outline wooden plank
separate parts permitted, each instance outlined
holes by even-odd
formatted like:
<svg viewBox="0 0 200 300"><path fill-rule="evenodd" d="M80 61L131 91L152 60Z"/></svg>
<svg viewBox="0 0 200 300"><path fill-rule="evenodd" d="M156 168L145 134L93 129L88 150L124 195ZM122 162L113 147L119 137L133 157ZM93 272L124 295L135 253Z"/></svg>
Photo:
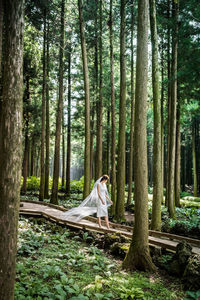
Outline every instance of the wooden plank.
<svg viewBox="0 0 200 300"><path fill-rule="evenodd" d="M26 201L27 204L33 204L33 207L27 207L20 208L20 213L31 215L41 215L46 218L53 221L63 225L63 224L68 226L72 228L81 229L97 232L102 234L109 233L119 233L131 239L132 235L132 227L124 225L117 224L110 222L111 229L103 228L99 228L96 222L97 219L93 217L89 217L81 222L76 222L72 220L68 220L62 219L62 213L59 214L58 211L63 211L63 209L58 209L57 206L49 206L48 203L43 204L36 201ZM150 235L149 236L149 244L152 245L157 246L175 251L179 240L185 240L191 244L195 244L196 246L200 246L200 241L193 239L176 235L165 233L149 230ZM196 247L193 247L193 252L200 254L200 248ZM102 224L106 224L103 221ZM47 208L51 207L52 209Z"/></svg>
<svg viewBox="0 0 200 300"><path fill-rule="evenodd" d="M184 240L189 243L192 244L196 245L196 246L200 247L200 240L195 239L187 237L179 236L180 235L171 234L163 232L156 231L150 230L149 229L149 234L152 236L163 237L167 238L171 240L180 240L180 241Z"/></svg>

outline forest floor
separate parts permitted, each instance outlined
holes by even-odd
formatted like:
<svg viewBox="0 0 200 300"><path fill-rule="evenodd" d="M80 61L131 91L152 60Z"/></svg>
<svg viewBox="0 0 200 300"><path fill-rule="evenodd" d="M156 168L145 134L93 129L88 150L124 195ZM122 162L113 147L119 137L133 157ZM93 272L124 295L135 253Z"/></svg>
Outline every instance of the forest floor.
<svg viewBox="0 0 200 300"><path fill-rule="evenodd" d="M86 243L88 240L88 232L80 238L77 233L65 228L51 223L44 219L28 218L20 217L19 224L18 249L17 260L17 275L15 287L15 300L32 299L69 299L73 300L100 299L165 299L184 299L185 294L182 290L180 281L161 272L153 274L138 272L128 273L121 269L121 260L115 258L102 250L97 248L94 243Z"/></svg>

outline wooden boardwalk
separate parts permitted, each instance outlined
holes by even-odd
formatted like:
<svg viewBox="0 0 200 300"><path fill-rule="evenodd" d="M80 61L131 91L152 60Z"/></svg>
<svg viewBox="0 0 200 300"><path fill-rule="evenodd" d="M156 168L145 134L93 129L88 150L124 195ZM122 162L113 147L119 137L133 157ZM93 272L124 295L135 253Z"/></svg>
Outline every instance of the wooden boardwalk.
<svg viewBox="0 0 200 300"><path fill-rule="evenodd" d="M125 236L131 238L133 229L131 226L127 226L110 222L110 229L106 229L104 220L102 223L103 226L100 229L97 223L97 219L93 217L88 217L78 222L73 221L73 219L65 220L64 212L67 211L65 208L59 206L48 204L44 202L30 201L24 201L20 203L23 205L20 209L20 214L27 215L37 216L41 216L46 218L59 224L65 225L69 227L79 229L83 229L89 231L97 232L102 234L109 233L120 233ZM179 242L184 240L192 245L192 252L196 254L200 254L200 240L188 238L186 237L160 232L149 230L149 245L164 248L169 250L176 251L176 247Z"/></svg>

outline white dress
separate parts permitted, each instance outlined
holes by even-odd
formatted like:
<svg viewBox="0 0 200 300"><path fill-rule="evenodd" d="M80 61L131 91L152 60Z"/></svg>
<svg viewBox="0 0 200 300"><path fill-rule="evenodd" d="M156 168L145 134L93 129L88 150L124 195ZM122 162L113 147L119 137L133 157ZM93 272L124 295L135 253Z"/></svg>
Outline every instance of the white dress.
<svg viewBox="0 0 200 300"><path fill-rule="evenodd" d="M98 185L99 187L99 192L101 196L101 197L105 203L104 205L99 197L98 196L97 205L97 217L101 217L108 216L107 201L106 196L107 192L107 189L104 182L104 184L99 183Z"/></svg>

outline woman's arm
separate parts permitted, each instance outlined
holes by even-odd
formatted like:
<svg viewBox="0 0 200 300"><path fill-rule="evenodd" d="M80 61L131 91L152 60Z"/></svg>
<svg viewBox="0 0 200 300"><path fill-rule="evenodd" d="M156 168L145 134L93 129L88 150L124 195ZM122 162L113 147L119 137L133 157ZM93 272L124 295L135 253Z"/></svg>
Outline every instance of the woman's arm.
<svg viewBox="0 0 200 300"><path fill-rule="evenodd" d="M113 203L107 195L105 195L107 199L108 199L111 204L113 204Z"/></svg>
<svg viewBox="0 0 200 300"><path fill-rule="evenodd" d="M99 187L99 183L97 186L97 192L100 199L103 205L105 204L104 200L102 199L100 194Z"/></svg>

